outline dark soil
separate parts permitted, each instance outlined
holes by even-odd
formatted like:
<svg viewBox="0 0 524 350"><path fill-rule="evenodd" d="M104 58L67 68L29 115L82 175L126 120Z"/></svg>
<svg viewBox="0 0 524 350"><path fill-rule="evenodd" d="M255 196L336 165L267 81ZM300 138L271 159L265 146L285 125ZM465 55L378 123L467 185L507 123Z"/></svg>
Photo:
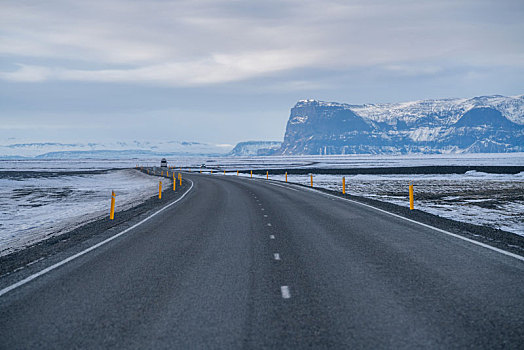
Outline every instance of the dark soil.
<svg viewBox="0 0 524 350"><path fill-rule="evenodd" d="M474 171L498 174L517 174L524 171L524 166L418 166L416 167L385 167L363 168L309 168L275 169L261 169L253 170L253 174L261 174L265 175L267 170L270 175L281 175L286 173L290 174L296 174L300 175L313 173L314 174L337 174L346 175L369 174L381 175L386 174L463 174L469 171ZM242 170L241 173L249 174L251 170Z"/></svg>

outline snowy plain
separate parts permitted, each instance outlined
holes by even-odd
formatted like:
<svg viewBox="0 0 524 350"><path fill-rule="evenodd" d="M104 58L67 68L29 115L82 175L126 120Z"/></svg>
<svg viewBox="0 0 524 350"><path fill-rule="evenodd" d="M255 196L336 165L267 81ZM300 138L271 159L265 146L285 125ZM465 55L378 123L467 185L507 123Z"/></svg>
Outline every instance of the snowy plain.
<svg viewBox="0 0 524 350"><path fill-rule="evenodd" d="M0 174L0 252L1 256L35 243L43 239L69 231L84 224L108 215L112 190L116 192L116 208L117 212L139 204L158 193L158 180L154 177L143 174L132 169L125 169L95 172L79 172L70 170L58 173L49 171L37 172L19 171Z"/></svg>
<svg viewBox="0 0 524 350"><path fill-rule="evenodd" d="M117 211L139 204L157 193L158 179L132 170L136 165L149 166L159 166L159 159L103 160L18 160L0 161L0 255L4 255L51 236L61 234L86 223L108 215L111 189L117 193ZM387 201L408 207L408 184L415 183L415 208L447 218L497 228L524 235L524 174L488 174L476 172L462 174L436 175L346 175L347 193ZM226 170L228 175L236 175L236 170L310 168L313 174L315 169L322 168L348 169L382 167L472 165L506 166L513 165L524 166L524 153L507 154L475 154L383 156L379 155L238 157L183 157L168 159L170 167L199 169L202 164L211 169ZM323 175L315 174L314 186L340 191L342 175ZM308 185L309 175L289 175L288 181ZM271 175L271 179L284 181L284 175ZM216 177L222 174L215 171Z"/></svg>
<svg viewBox="0 0 524 350"><path fill-rule="evenodd" d="M168 159L171 165L183 167L197 167L204 163L207 167L217 167L231 171L241 170L270 169L313 168L359 168L392 167L435 166L507 166L524 166L524 153L509 153L487 154L477 153L479 154L420 154L398 155L371 155L355 154L349 155L283 156L237 157L185 157L174 160ZM153 164L150 162L145 164Z"/></svg>

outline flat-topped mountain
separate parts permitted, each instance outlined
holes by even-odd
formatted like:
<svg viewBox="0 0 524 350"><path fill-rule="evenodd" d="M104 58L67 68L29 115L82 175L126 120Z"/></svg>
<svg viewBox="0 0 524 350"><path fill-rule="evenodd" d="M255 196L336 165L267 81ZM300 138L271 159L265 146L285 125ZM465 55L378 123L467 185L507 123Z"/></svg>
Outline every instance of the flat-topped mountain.
<svg viewBox="0 0 524 350"><path fill-rule="evenodd" d="M524 152L524 95L511 97L497 95L478 97L467 99L451 99L429 100L391 104L375 104L357 105L311 100L301 100L292 108L283 143L277 154L341 154L364 153L429 153L494 152Z"/></svg>

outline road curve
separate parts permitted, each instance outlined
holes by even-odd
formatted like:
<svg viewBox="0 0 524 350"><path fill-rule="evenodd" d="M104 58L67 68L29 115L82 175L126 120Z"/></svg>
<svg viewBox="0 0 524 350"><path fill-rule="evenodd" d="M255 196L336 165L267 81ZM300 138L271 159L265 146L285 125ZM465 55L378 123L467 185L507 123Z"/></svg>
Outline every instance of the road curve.
<svg viewBox="0 0 524 350"><path fill-rule="evenodd" d="M368 207L275 182L219 175L186 174L195 184L184 199L116 239L0 297L0 349L33 348L164 348L175 349L342 348L474 348L478 349L519 348L524 344L524 262L519 260Z"/></svg>

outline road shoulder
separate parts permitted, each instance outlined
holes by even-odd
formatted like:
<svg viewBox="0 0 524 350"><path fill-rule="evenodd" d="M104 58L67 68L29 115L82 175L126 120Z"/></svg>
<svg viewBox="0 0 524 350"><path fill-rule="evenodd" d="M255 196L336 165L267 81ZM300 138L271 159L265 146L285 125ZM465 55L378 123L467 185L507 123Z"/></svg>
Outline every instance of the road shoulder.
<svg viewBox="0 0 524 350"><path fill-rule="evenodd" d="M136 206L115 214L115 219L111 221L106 217L90 222L63 234L46 239L19 251L0 257L0 289L12 284L73 255L101 242L138 223L162 208L176 201L188 191L191 185L189 181L184 179L182 185L177 187L176 193L166 187L163 192L161 201L156 195Z"/></svg>

